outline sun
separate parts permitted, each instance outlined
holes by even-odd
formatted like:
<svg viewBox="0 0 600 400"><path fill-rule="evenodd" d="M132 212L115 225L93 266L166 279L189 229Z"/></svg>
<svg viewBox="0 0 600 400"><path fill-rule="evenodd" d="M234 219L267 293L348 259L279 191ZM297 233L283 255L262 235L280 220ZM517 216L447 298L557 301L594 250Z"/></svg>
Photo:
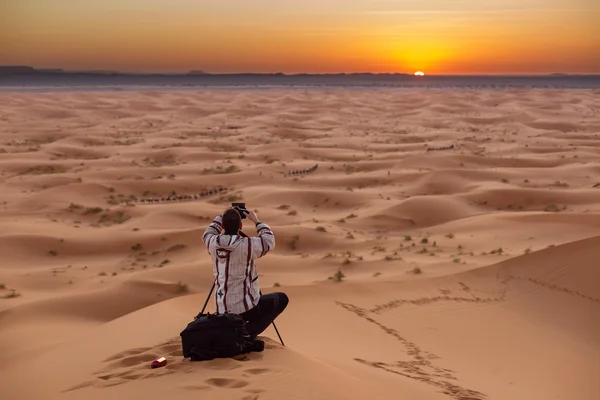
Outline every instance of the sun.
<svg viewBox="0 0 600 400"><path fill-rule="evenodd" d="M416 76L423 76L425 75L424 72L418 71L413 74Z"/></svg>

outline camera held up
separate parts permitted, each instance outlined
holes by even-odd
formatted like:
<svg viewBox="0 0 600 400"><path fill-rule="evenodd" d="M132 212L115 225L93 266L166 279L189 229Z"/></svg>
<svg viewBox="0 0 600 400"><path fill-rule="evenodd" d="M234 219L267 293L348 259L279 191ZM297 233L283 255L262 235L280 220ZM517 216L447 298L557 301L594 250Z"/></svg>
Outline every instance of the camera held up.
<svg viewBox="0 0 600 400"><path fill-rule="evenodd" d="M246 219L246 215L250 212L246 209L245 203L232 203L232 208L236 209L240 215L242 219Z"/></svg>

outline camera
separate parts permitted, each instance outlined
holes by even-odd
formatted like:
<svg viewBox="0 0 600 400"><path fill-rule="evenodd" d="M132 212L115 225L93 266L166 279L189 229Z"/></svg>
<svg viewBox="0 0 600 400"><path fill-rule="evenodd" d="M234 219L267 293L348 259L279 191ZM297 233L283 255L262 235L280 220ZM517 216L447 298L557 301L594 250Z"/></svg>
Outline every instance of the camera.
<svg viewBox="0 0 600 400"><path fill-rule="evenodd" d="M245 203L232 203L232 208L236 209L240 215L242 220L246 218L246 214L250 213L249 212L246 208Z"/></svg>

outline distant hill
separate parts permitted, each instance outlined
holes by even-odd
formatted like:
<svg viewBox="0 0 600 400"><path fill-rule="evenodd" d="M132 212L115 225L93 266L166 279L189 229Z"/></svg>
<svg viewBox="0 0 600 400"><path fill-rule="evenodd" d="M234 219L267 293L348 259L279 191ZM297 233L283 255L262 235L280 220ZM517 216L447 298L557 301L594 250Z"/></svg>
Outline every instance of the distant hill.
<svg viewBox="0 0 600 400"><path fill-rule="evenodd" d="M600 87L600 75L531 75L527 76L475 75L471 76L441 75L429 75L422 77L416 77L412 74L400 73L371 73L367 72L345 73L331 73L313 74L307 73L285 74L281 72L267 73L211 73L200 70L178 73L148 73L94 70L73 71L58 69L39 69L29 66L0 66L0 87L39 87L48 86L81 87L91 86L98 87L216 87L248 87L271 86L302 87L465 87L519 87L523 86L550 87Z"/></svg>
<svg viewBox="0 0 600 400"><path fill-rule="evenodd" d="M274 76L283 77L340 77L348 76L357 77L390 76L407 76L412 74L396 73L386 73L380 74L364 72L356 73L337 73L311 74L307 73L287 74L281 72L271 73L254 73L250 72L244 73L236 73L216 74L210 73L200 70L192 70L186 73L147 73L125 72L109 70L75 70L53 69L39 69L29 66L0 66L0 74L46 74L50 73L55 74L63 74L67 75L74 74L97 75L128 76L184 76L188 75L219 76L261 76L270 77Z"/></svg>
<svg viewBox="0 0 600 400"><path fill-rule="evenodd" d="M159 73L125 72L113 70L66 70L58 68L50 69L40 69L29 66L0 66L0 75L43 75L47 74L68 75L105 76L138 77L147 77L151 76L160 77L184 77L188 76L219 77L270 77L303 78L342 78L346 77L371 79L376 78L413 77L413 74L403 73L372 73L368 72L340 73L304 73L286 74L281 72L271 73L254 73L250 72L234 73L212 73L201 70L191 70L185 73ZM455 78L472 76L491 77L508 77L512 76L533 77L597 77L599 74L581 74L553 73L549 74L527 75L528 74L519 75L446 75L446 76ZM437 76L440 77L445 75L428 75L429 78Z"/></svg>
<svg viewBox="0 0 600 400"><path fill-rule="evenodd" d="M35 71L37 70L32 67L28 66L0 66L0 74L29 74L37 72Z"/></svg>

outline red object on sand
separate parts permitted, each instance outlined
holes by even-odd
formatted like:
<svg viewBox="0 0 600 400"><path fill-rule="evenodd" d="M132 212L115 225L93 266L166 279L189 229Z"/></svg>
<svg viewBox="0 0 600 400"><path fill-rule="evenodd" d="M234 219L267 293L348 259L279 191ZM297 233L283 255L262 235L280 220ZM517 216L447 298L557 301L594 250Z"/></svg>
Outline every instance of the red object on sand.
<svg viewBox="0 0 600 400"><path fill-rule="evenodd" d="M152 362L151 364L151 368L157 368L162 367L167 365L167 361L165 357L160 357Z"/></svg>

